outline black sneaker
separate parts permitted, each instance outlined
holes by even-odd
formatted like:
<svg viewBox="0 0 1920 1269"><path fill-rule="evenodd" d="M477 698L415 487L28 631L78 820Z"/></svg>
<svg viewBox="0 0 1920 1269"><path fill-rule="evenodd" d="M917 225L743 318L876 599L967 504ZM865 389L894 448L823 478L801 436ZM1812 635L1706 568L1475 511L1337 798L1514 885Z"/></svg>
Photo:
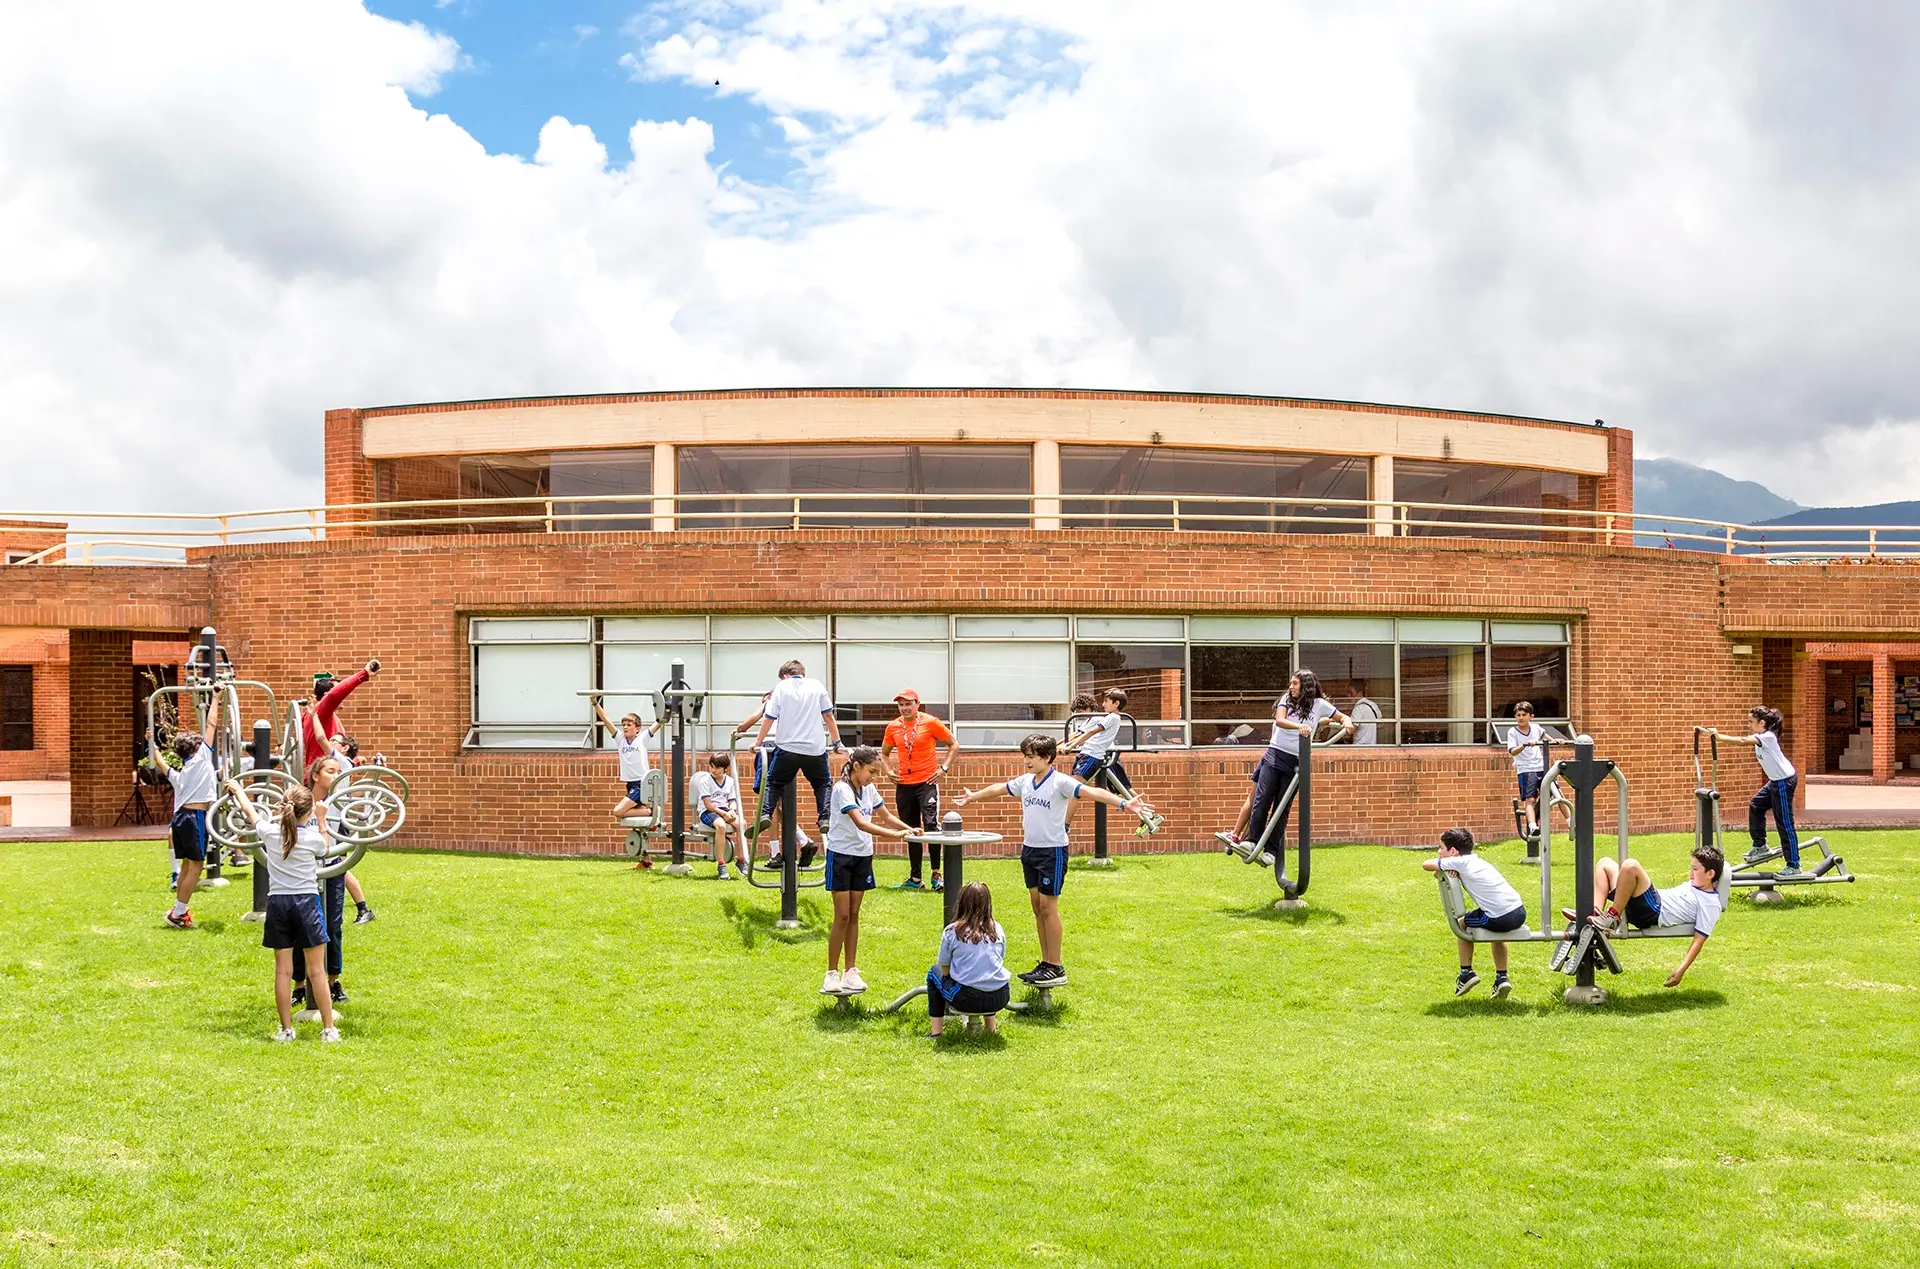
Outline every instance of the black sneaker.
<svg viewBox="0 0 1920 1269"><path fill-rule="evenodd" d="M291 992L291 1007L296 1010L303 1006L306 1000L306 988L304 983L293 985Z"/></svg>
<svg viewBox="0 0 1920 1269"><path fill-rule="evenodd" d="M1455 993L1456 997L1464 995L1480 984L1481 980L1477 974L1471 970L1464 970L1456 980Z"/></svg>
<svg viewBox="0 0 1920 1269"><path fill-rule="evenodd" d="M1031 986L1038 988L1050 988L1066 986L1067 976L1062 965L1042 964L1028 981Z"/></svg>
<svg viewBox="0 0 1920 1269"><path fill-rule="evenodd" d="M1018 978L1025 983L1032 984L1040 973L1048 967L1044 961L1036 964L1033 969L1017 974Z"/></svg>
<svg viewBox="0 0 1920 1269"><path fill-rule="evenodd" d="M1510 994L1512 986L1509 976L1503 972L1497 972L1491 991L1493 998L1502 1000Z"/></svg>
<svg viewBox="0 0 1920 1269"><path fill-rule="evenodd" d="M809 842L801 847L798 859L798 867L802 869L810 867L816 855L817 847L814 843Z"/></svg>
<svg viewBox="0 0 1920 1269"><path fill-rule="evenodd" d="M349 1003L349 997L347 993L339 982L333 982L330 987L331 1002L337 1005Z"/></svg>
<svg viewBox="0 0 1920 1269"><path fill-rule="evenodd" d="M353 923L359 925L370 923L376 919L376 914L369 906L360 905L355 919Z"/></svg>
<svg viewBox="0 0 1920 1269"><path fill-rule="evenodd" d="M784 855L771 855L761 867L770 871L780 871L784 866Z"/></svg>

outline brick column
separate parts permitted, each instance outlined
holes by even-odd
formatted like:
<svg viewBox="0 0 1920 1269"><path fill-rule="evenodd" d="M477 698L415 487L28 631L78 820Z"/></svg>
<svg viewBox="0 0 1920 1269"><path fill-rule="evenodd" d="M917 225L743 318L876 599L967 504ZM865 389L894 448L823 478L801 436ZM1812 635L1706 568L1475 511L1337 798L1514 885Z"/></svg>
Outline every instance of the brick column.
<svg viewBox="0 0 1920 1269"><path fill-rule="evenodd" d="M1805 808L1810 776L1825 772L1825 689L1823 664L1811 658L1804 644L1795 644L1791 656L1791 692L1780 707L1788 714L1785 729L1789 755L1801 777L1795 795L1796 810Z"/></svg>
<svg viewBox="0 0 1920 1269"><path fill-rule="evenodd" d="M1595 493L1596 512L1613 513L1618 517L1631 517L1634 510L1633 469L1633 433L1626 429L1615 428L1607 430L1608 473L1598 481ZM1616 533L1611 541L1627 545L1633 543L1630 520L1617 521Z"/></svg>
<svg viewBox="0 0 1920 1269"><path fill-rule="evenodd" d="M132 632L123 630L72 630L69 645L69 760L72 827L109 827L130 791L135 730L131 722L132 680Z"/></svg>
<svg viewBox="0 0 1920 1269"><path fill-rule="evenodd" d="M326 411L324 432L325 504L330 507L373 502L377 498L372 464L364 457L362 412L353 408ZM366 529L336 529L329 527L328 537L365 536L371 532ZM363 520L371 517L370 511L341 512L341 520Z"/></svg>
<svg viewBox="0 0 1920 1269"><path fill-rule="evenodd" d="M1873 657L1873 692L1874 696L1873 757L1872 777L1875 783L1888 783L1896 768L1895 683L1891 652L1878 652Z"/></svg>

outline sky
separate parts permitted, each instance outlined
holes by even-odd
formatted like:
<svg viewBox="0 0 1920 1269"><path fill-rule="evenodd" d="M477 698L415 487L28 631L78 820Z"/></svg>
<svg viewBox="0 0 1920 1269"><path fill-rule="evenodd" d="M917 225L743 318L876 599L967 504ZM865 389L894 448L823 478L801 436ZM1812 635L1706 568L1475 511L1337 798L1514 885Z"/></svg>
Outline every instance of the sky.
<svg viewBox="0 0 1920 1269"><path fill-rule="evenodd" d="M1693 460L1814 506L1920 496L1920 9L1868 0L1561 0L1260 0L682 0L509 4L499 0L201 0L191 5L0 0L0 511L200 511L307 505L321 500L321 417L328 407L516 395L804 384L1077 386L1332 397L1588 420L1633 428L1639 453Z"/></svg>

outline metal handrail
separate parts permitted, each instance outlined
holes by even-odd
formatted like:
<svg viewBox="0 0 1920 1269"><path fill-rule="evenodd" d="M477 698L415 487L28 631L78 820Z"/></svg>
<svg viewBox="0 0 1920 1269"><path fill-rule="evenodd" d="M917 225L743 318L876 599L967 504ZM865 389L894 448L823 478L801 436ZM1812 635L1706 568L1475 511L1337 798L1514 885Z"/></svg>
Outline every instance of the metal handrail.
<svg viewBox="0 0 1920 1269"><path fill-rule="evenodd" d="M606 522L648 521L656 530L744 527L754 529L893 527L890 522L1024 528L1043 522L1069 530L1113 524L1164 526L1173 531L1286 531L1291 525L1363 536L1510 536L1516 532L1597 545L1630 545L1645 539L1694 544L1720 553L1776 562L1920 558L1920 527L1869 525L1752 526L1685 516L1629 514L1599 510L1386 500L1211 494L1092 493L1028 494L875 492L847 490L813 492L552 495L374 502L194 515L147 513L54 515L46 512L0 513L0 520L57 521L67 538L14 564L180 564L192 550L284 540L317 540L346 531L373 534L420 531L594 532Z"/></svg>

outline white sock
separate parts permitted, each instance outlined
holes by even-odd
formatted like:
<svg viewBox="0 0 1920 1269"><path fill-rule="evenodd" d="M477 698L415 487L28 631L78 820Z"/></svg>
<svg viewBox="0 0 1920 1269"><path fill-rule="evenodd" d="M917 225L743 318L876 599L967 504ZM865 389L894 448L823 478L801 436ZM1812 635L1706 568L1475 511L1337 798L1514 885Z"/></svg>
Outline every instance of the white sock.
<svg viewBox="0 0 1920 1269"><path fill-rule="evenodd" d="M170 915L177 917L189 911L188 904L176 900L172 907Z"/></svg>

